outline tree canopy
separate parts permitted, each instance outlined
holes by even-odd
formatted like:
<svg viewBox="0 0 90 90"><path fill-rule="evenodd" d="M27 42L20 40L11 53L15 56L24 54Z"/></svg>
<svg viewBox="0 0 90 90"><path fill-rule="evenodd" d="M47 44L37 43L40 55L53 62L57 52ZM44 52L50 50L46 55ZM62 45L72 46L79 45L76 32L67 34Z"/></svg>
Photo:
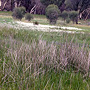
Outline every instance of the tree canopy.
<svg viewBox="0 0 90 90"><path fill-rule="evenodd" d="M41 3L45 5L46 6L51 5L49 4L54 4L58 6L59 7L66 1L64 0L41 0Z"/></svg>
<svg viewBox="0 0 90 90"><path fill-rule="evenodd" d="M86 9L90 7L90 0L66 0L66 4L67 8L77 11L80 10L80 12L81 12Z"/></svg>
<svg viewBox="0 0 90 90"><path fill-rule="evenodd" d="M89 8L90 8L90 0L1 0L1 4L2 2L0 9L1 10L5 10L10 11L8 10L14 11L12 10L16 7L24 6L25 7L27 12L29 12L34 11L31 13L38 14L45 14L45 10L48 5L53 4L57 5L61 11L62 12L65 10L69 11L74 10L75 11L79 11L79 13L81 13L85 10Z"/></svg>

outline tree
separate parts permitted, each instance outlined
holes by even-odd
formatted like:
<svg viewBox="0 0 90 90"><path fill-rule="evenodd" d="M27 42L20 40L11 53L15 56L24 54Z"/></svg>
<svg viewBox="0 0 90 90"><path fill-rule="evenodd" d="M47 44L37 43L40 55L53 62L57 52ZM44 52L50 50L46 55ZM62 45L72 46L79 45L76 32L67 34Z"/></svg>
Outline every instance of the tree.
<svg viewBox="0 0 90 90"><path fill-rule="evenodd" d="M66 3L66 8L70 10L80 11L79 12L79 16L81 20L83 18L81 17L86 18L88 17L89 18L88 16L90 15L88 13L82 14L83 12L89 8L90 8L90 0L66 0L65 5Z"/></svg>
<svg viewBox="0 0 90 90"><path fill-rule="evenodd" d="M14 16L12 17L20 20L24 17L25 12L25 8L23 7L16 7L18 8L14 8L12 16Z"/></svg>
<svg viewBox="0 0 90 90"><path fill-rule="evenodd" d="M78 11L79 10L81 12L90 7L90 0L66 0L66 3L65 1L67 8L69 8L73 10Z"/></svg>
<svg viewBox="0 0 90 90"><path fill-rule="evenodd" d="M82 0L66 0L65 5L66 3L66 8L70 10L73 10L78 11L78 9L80 5Z"/></svg>
<svg viewBox="0 0 90 90"><path fill-rule="evenodd" d="M67 18L66 21L67 24L70 23L71 19L70 21L70 18Z"/></svg>
<svg viewBox="0 0 90 90"><path fill-rule="evenodd" d="M77 25L78 23L78 12L76 11L71 11L69 14L69 18L74 22L72 23L76 22Z"/></svg>
<svg viewBox="0 0 90 90"><path fill-rule="evenodd" d="M80 12L83 12L85 9L90 8L90 0L80 0L82 1L81 4Z"/></svg>
<svg viewBox="0 0 90 90"><path fill-rule="evenodd" d="M90 17L90 8L85 9L81 14L80 12L80 19L84 17L85 21L86 20Z"/></svg>
<svg viewBox="0 0 90 90"><path fill-rule="evenodd" d="M59 10L58 6L53 4L49 5L46 9L46 16L48 20L49 18L50 24L56 24L56 22L59 16L60 11Z"/></svg>
<svg viewBox="0 0 90 90"><path fill-rule="evenodd" d="M21 0L21 5L25 7L26 9L26 11L30 12L31 8L35 5L35 0Z"/></svg>
<svg viewBox="0 0 90 90"><path fill-rule="evenodd" d="M46 6L51 5L49 4L54 4L58 6L58 7L62 7L60 6L66 1L64 0L41 0L41 3L45 5Z"/></svg>
<svg viewBox="0 0 90 90"><path fill-rule="evenodd" d="M34 0L35 2L34 6L31 8L30 13L37 14L45 14L45 9L46 7L39 1L41 0Z"/></svg>
<svg viewBox="0 0 90 90"><path fill-rule="evenodd" d="M15 0L16 4L16 6L24 6L26 9L26 11L34 14L41 14L45 13L45 8L43 4L42 6L42 2L41 4L40 0Z"/></svg>
<svg viewBox="0 0 90 90"><path fill-rule="evenodd" d="M68 17L68 12L67 11L63 11L61 15L61 16L64 20L65 21Z"/></svg>
<svg viewBox="0 0 90 90"><path fill-rule="evenodd" d="M1 0L1 3L3 3L3 7L1 4L1 10L5 10L4 9L9 0Z"/></svg>

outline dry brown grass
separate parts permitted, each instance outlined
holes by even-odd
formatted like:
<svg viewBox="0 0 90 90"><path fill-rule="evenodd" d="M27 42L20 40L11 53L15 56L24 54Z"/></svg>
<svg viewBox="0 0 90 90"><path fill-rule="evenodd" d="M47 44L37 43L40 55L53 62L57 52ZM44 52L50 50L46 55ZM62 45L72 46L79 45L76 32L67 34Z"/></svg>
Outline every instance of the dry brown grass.
<svg viewBox="0 0 90 90"><path fill-rule="evenodd" d="M43 73L43 74L47 71L51 70L52 68L54 72L61 70L62 70L66 71L72 69L75 71L73 72L81 72L85 74L89 72L90 68L90 53L88 49L87 48L89 47L84 45L84 43L81 47L79 44L70 42L71 43L65 42L67 43L60 43L57 45L54 43L53 42L50 44L45 41L39 40L39 41L37 44L34 40L33 43L28 44L13 40L11 37L9 41L5 41L5 43L6 47L9 43L9 48L7 49L7 53L4 55L9 59L8 63L4 63L7 62L7 59L5 59L5 62L3 62L3 72L8 73L12 73L14 76L17 71L17 75L19 71L17 70L21 70L23 74L28 71L29 74L38 75L41 73ZM9 66L9 69L6 68Z"/></svg>

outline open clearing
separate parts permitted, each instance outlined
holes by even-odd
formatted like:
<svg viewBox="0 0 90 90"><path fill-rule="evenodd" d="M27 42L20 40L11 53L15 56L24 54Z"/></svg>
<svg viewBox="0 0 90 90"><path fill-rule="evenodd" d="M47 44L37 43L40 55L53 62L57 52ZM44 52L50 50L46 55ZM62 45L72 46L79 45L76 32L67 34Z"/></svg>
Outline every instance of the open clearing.
<svg viewBox="0 0 90 90"><path fill-rule="evenodd" d="M73 27L69 27L67 26L68 27L64 26L59 27L61 26L47 25L41 25L43 24L36 25L32 23L28 23L19 21L15 21L15 22L10 23L12 22L0 24L5 27L5 26L9 28L21 29L28 30L34 30L46 32L60 32L73 33L85 33L83 31L84 29ZM5 22L5 21L4 20L4 22ZM82 32L79 32L80 31Z"/></svg>
<svg viewBox="0 0 90 90"><path fill-rule="evenodd" d="M63 27L51 25L44 25L38 24L40 25L34 25L33 23L29 23L21 22L17 21L16 23L17 23L19 27L20 25L20 27L25 29L26 28L34 30L42 31L47 32L64 32L71 33L75 33L75 31L70 31L68 30L76 30L76 31L79 30L83 30L78 28L72 27L64 27L63 25ZM66 30L68 31L63 31ZM63 30L62 30L62 29L63 29Z"/></svg>

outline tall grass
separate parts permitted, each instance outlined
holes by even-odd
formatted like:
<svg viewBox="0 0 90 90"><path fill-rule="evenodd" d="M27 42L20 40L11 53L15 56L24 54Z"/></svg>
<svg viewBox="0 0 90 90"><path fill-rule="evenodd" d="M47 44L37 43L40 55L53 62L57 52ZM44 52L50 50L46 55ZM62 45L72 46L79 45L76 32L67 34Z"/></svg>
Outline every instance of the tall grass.
<svg viewBox="0 0 90 90"><path fill-rule="evenodd" d="M14 60L14 61L17 67L17 64L23 62L21 63L25 64L27 60L28 61L33 64L34 65L32 65L35 70L33 71L38 71L40 67L44 68L46 70L50 67L55 68L55 70L60 70L61 67L62 70L66 69L70 69L72 66L76 71L76 72L80 71L84 72L88 72L89 71L90 63L90 53L88 49L87 48L89 47L83 44L81 47L79 44L70 42L60 43L57 45L54 43L53 42L50 44L45 41L39 40L39 42L33 41L33 42L28 44L17 41L10 38L11 39L7 42L6 40L5 43L6 47L9 46L9 48L7 48L7 52L6 54L8 58L9 56L10 60ZM28 66L27 64L26 66Z"/></svg>
<svg viewBox="0 0 90 90"><path fill-rule="evenodd" d="M3 41L4 45L0 44L1 48L7 49L6 50L2 59L3 60L0 60L1 65L0 66L0 84L3 88L3 86L8 89L12 89L17 90L17 89L22 90L28 89L35 90L42 90L42 89L46 90L50 90L51 87L51 90L60 90L61 87L61 90L75 90L79 89L80 90L87 88L87 90L89 90L89 87L88 82L82 77L88 77L90 68L90 52L87 48L89 47L87 46L80 46L79 44L70 42L60 43L58 45L52 42L51 44L46 42L47 41L39 40L38 44L35 40L31 43L27 44L23 42L14 40L16 39L9 38L11 39L7 40L5 40ZM82 74L79 73L81 72ZM78 89L74 89L75 88L76 88ZM74 81L75 79L75 83ZM83 81L84 80L86 81Z"/></svg>
<svg viewBox="0 0 90 90"><path fill-rule="evenodd" d="M19 30L19 31L12 29L2 29L1 27L0 32L0 90L46 90L89 90L90 88L90 48L88 42L87 44L82 41L83 40L89 41L89 37L88 36L82 35L78 36L80 35L76 36L82 39L79 40L77 37L77 43L74 38L73 40L72 37L71 39L72 35L70 37L68 34L68 40L66 37L67 34L49 33L43 33L43 35L41 37L42 32L32 32ZM56 37L55 35L60 35L60 37L58 36ZM44 40L47 39L48 37L48 40ZM88 37L88 39L86 38L87 37Z"/></svg>

